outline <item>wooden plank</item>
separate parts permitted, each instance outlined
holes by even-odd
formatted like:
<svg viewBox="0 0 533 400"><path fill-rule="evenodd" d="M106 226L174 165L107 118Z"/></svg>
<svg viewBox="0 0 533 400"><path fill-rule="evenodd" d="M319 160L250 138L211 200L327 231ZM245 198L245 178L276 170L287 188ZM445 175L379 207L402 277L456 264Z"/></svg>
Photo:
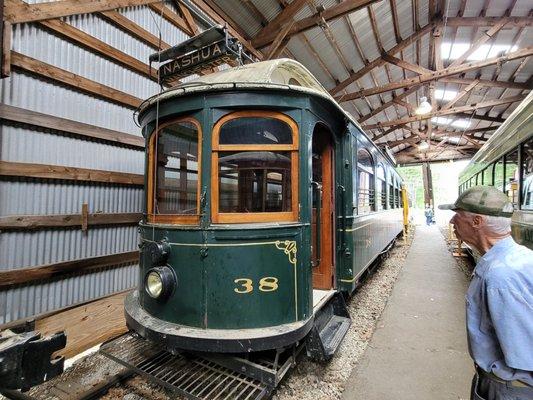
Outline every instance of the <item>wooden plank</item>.
<svg viewBox="0 0 533 400"><path fill-rule="evenodd" d="M144 175L92 169L79 168L55 165L40 164L0 161L0 176L23 177L33 178L52 179L80 181L97 182L144 186Z"/></svg>
<svg viewBox="0 0 533 400"><path fill-rule="evenodd" d="M502 19L502 17L489 17L483 16L481 17L451 17L447 18L446 22L446 26L453 27L484 27L497 25ZM524 17L503 17L507 20L506 24L507 28L521 27L525 27L533 25L533 18L526 16Z"/></svg>
<svg viewBox="0 0 533 400"><path fill-rule="evenodd" d="M266 59L270 59L274 58L279 54L280 54L284 47L288 44L288 40L285 40L288 33L296 21L292 20L287 22L283 28L279 32L269 49Z"/></svg>
<svg viewBox="0 0 533 400"><path fill-rule="evenodd" d="M457 102L466 96L469 92L475 88L475 86L480 82L477 80L475 80L467 86L458 93L455 97L443 106L442 105L441 110L444 110L452 108Z"/></svg>
<svg viewBox="0 0 533 400"><path fill-rule="evenodd" d="M1 66L0 77L3 78L10 76L11 72L11 55L12 27L11 23L5 21L0 29L1 36L0 51L0 60Z"/></svg>
<svg viewBox="0 0 533 400"><path fill-rule="evenodd" d="M117 11L112 10L110 11L104 11L98 14L110 23L111 23L119 27L126 32L155 49L159 50L159 49L163 50L169 48L169 44L161 40L150 32L138 25L121 14Z"/></svg>
<svg viewBox="0 0 533 400"><path fill-rule="evenodd" d="M83 203L82 205L81 222L81 229L84 233L87 232L88 226L88 205L87 203Z"/></svg>
<svg viewBox="0 0 533 400"><path fill-rule="evenodd" d="M20 229L27 230L31 230L47 228L81 227L82 223L82 218L81 214L57 214L55 215L22 215L6 216L0 217L0 230ZM138 224L142 217L142 213L89 213L87 216L87 226L102 225Z"/></svg>
<svg viewBox="0 0 533 400"><path fill-rule="evenodd" d="M382 57L384 58L384 60L399 67L404 69L409 70L418 74L423 74L432 72L432 71L423 67L419 65L413 64L409 62L403 60L391 55L385 53Z"/></svg>
<svg viewBox="0 0 533 400"><path fill-rule="evenodd" d="M147 64L135 58L80 30L60 20L41 21L39 24L58 35L72 42L81 47L86 48L114 62L151 79L157 82L157 70L151 67Z"/></svg>
<svg viewBox="0 0 533 400"><path fill-rule="evenodd" d="M115 143L132 146L139 149L144 149L146 140L142 137L79 122L16 107L4 104L0 104L0 119L26 124L38 127L76 135L84 138L97 139L112 143Z"/></svg>
<svg viewBox="0 0 533 400"><path fill-rule="evenodd" d="M56 332L65 331L67 338L67 346L56 354L67 357L68 358L80 353L98 344L128 331L125 321L124 312L124 300L129 291L120 293L98 300L46 317L35 322L35 330L40 331L44 335L50 335Z"/></svg>
<svg viewBox="0 0 533 400"><path fill-rule="evenodd" d="M367 96L374 95L389 91L411 86L414 84L427 82L477 69L496 64L500 64L509 61L533 55L533 46L529 46L509 53L503 56L490 58L483 60L474 62L470 62L454 67L432 72L396 82L373 88L360 91L343 96L341 101L347 101Z"/></svg>
<svg viewBox="0 0 533 400"><path fill-rule="evenodd" d="M307 4L307 0L294 0L271 20L268 25L261 30L252 40L252 44L262 37L274 34L275 39L277 36L281 29L286 31L283 36L284 38L292 27L292 23L288 29L287 24L292 21L294 16ZM274 38L273 42L275 42Z"/></svg>
<svg viewBox="0 0 533 400"><path fill-rule="evenodd" d="M134 96L91 80L73 73L35 59L17 52L12 51L12 65L23 70L37 75L45 79L56 81L58 83L104 99L130 108L135 109L141 104L142 100Z"/></svg>
<svg viewBox="0 0 533 400"><path fill-rule="evenodd" d="M139 250L102 256L79 259L32 267L12 269L4 270L0 271L0 288L3 288L18 284L26 284L37 280L57 278L75 272L87 271L98 268L113 266L113 265L137 262L139 259Z"/></svg>
<svg viewBox="0 0 533 400"><path fill-rule="evenodd" d="M184 19L174 12L169 8L164 5L164 2L158 1L160 2L153 2L148 6L156 13L158 17L161 16L176 27L181 30L185 33L190 36L194 36L194 32L188 25Z"/></svg>
<svg viewBox="0 0 533 400"><path fill-rule="evenodd" d="M29 4L15 0L5 0L5 19L14 24L51 19L81 14L85 14L115 9L125 7L142 5L159 2L156 0L66 0L56 1L34 4Z"/></svg>

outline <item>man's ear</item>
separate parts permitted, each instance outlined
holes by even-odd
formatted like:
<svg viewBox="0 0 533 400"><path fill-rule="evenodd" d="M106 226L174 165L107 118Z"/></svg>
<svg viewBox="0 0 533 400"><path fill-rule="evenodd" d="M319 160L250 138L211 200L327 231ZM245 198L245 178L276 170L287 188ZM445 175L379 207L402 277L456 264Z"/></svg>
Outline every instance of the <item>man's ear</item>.
<svg viewBox="0 0 533 400"><path fill-rule="evenodd" d="M480 215L475 215L472 219L472 224L473 228L478 229L481 227L484 221L483 217Z"/></svg>

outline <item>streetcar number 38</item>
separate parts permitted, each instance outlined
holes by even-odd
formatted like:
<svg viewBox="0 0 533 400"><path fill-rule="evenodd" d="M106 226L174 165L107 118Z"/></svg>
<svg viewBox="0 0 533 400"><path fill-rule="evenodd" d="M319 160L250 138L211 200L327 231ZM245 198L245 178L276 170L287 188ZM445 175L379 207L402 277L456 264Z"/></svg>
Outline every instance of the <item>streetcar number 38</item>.
<svg viewBox="0 0 533 400"><path fill-rule="evenodd" d="M236 284L240 286L234 288L234 292L241 294L244 294L253 292L254 288L253 280L248 278L239 278L234 280L235 285ZM266 292L276 291L278 288L278 278L274 277L264 277L259 280L259 291Z"/></svg>

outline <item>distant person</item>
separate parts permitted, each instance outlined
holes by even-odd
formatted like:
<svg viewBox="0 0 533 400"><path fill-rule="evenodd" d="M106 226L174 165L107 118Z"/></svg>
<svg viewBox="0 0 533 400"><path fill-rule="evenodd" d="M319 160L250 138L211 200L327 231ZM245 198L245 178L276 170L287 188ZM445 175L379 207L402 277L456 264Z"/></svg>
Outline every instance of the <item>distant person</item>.
<svg viewBox="0 0 533 400"><path fill-rule="evenodd" d="M533 400L533 251L516 243L510 235L510 229L513 206L505 194L491 186L475 186L461 193L454 204L440 205L440 209L450 209L456 212L451 220L457 237L477 250L482 256L476 265L466 298L467 335L470 354L475 363L476 373L472 383L471 400Z"/></svg>
<svg viewBox="0 0 533 400"><path fill-rule="evenodd" d="M426 218L426 225L429 226L432 224L434 215L433 210L428 203L427 205L426 203L426 207L424 213L424 214Z"/></svg>

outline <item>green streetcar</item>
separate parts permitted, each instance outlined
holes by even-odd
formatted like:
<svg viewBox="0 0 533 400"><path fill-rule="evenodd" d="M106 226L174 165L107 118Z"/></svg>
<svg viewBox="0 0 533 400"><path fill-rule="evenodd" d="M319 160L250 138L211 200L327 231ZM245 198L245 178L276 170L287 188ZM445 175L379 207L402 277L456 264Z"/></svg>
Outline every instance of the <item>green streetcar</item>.
<svg viewBox="0 0 533 400"><path fill-rule="evenodd" d="M282 59L255 63L210 74L170 89L148 100L141 106L138 117L146 142L146 210L140 226L141 250L139 289L127 298L125 308L128 326L145 338L160 343L172 350L240 353L283 348L306 339L321 349L321 358L326 359L332 355L351 323L344 307L344 296L352 293L369 270L374 260L387 249L403 229L404 219L402 182L391 158L374 145L357 124L302 65L292 60Z"/></svg>
<svg viewBox="0 0 533 400"><path fill-rule="evenodd" d="M519 243L533 249L533 92L531 92L496 131L482 148L478 151L469 164L461 174L459 180L459 192L476 185L489 185L494 186L506 193L515 208L512 218L512 233L515 240Z"/></svg>

